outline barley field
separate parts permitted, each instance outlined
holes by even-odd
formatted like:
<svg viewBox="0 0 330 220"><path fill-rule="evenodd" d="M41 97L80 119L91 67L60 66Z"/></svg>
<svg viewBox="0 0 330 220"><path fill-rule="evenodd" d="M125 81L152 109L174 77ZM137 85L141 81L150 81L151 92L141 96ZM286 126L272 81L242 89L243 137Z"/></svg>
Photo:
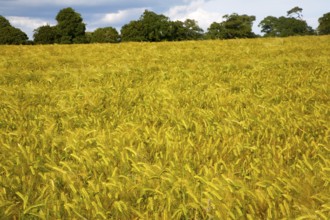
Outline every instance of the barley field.
<svg viewBox="0 0 330 220"><path fill-rule="evenodd" d="M329 117L330 36L318 37L314 36L277 39L256 39L217 41L75 45L13 46L0 46L0 219L227 219L330 219L330 170Z"/></svg>

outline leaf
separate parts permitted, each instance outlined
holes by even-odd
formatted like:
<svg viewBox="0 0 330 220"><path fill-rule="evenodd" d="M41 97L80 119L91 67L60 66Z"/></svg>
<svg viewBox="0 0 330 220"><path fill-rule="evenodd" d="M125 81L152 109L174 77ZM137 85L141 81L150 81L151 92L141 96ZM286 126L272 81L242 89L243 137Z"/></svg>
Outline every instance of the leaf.
<svg viewBox="0 0 330 220"><path fill-rule="evenodd" d="M29 214L30 210L44 206L46 205L44 204L37 204L35 205L34 205L27 207L28 208L24 210L24 214Z"/></svg>
<svg viewBox="0 0 330 220"><path fill-rule="evenodd" d="M23 203L23 210L25 210L27 206L28 200L28 196L27 195L25 196L21 193L20 192L16 192L16 196L17 195L22 199Z"/></svg>

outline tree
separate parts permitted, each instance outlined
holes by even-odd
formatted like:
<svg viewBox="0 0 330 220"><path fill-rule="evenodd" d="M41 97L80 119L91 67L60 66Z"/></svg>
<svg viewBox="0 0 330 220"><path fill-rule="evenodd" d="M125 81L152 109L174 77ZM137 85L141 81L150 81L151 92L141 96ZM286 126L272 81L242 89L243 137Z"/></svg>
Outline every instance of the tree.
<svg viewBox="0 0 330 220"><path fill-rule="evenodd" d="M147 40L144 35L143 30L143 23L139 20L137 21L132 21L125 25L121 28L121 40L124 41L138 41L136 42L143 41L147 41Z"/></svg>
<svg viewBox="0 0 330 220"><path fill-rule="evenodd" d="M90 43L91 41L92 36L93 32L88 32L86 31L85 33L86 43Z"/></svg>
<svg viewBox="0 0 330 220"><path fill-rule="evenodd" d="M277 26L279 35L277 35L281 37L296 36L300 36L309 35L313 34L313 29L309 26L307 25L306 21L297 19L295 18L288 18L281 16L278 20Z"/></svg>
<svg viewBox="0 0 330 220"><path fill-rule="evenodd" d="M0 15L0 28L11 27L11 25L9 21L4 17Z"/></svg>
<svg viewBox="0 0 330 220"><path fill-rule="evenodd" d="M223 16L224 21L220 23L214 22L212 23L208 29L207 38L214 39L223 39L244 38L252 38L256 36L252 31L253 22L255 21L256 17L254 16L245 15L241 15L234 13L232 14Z"/></svg>
<svg viewBox="0 0 330 220"><path fill-rule="evenodd" d="M198 25L197 21L191 19L187 19L184 22L180 21L171 21L170 24L170 38L167 40L176 41L191 40L195 40L202 39L203 35L203 31Z"/></svg>
<svg viewBox="0 0 330 220"><path fill-rule="evenodd" d="M190 19L186 19L183 24L184 29L185 27L186 36L186 40L197 40L202 38L203 34L203 29L199 27L197 21Z"/></svg>
<svg viewBox="0 0 330 220"><path fill-rule="evenodd" d="M272 16L268 16L262 20L259 24L258 26L261 27L261 32L265 33L264 36L267 37L275 36L279 36L279 32L280 33L277 26L278 26L278 18Z"/></svg>
<svg viewBox="0 0 330 220"><path fill-rule="evenodd" d="M170 30L170 35L171 35L169 40L172 41L182 41L187 39L186 33L186 29L184 27L184 22L180 21L170 21L169 32Z"/></svg>
<svg viewBox="0 0 330 220"><path fill-rule="evenodd" d="M229 39L236 38L250 38L255 37L255 35L252 31L253 22L257 19L256 18L255 16L241 15L239 15L235 13L232 14L223 16L224 19L226 19L223 23L224 28L226 32L225 38Z"/></svg>
<svg viewBox="0 0 330 220"><path fill-rule="evenodd" d="M302 17L302 13L303 9L297 6L293 8L288 11L287 12L287 17L293 17L294 13L296 15L298 19L302 19L303 15Z"/></svg>
<svg viewBox="0 0 330 220"><path fill-rule="evenodd" d="M11 26L10 22L5 18L6 17L0 16L0 44L23 44L27 43L28 38L26 34L22 31L19 29L12 26Z"/></svg>
<svg viewBox="0 0 330 220"><path fill-rule="evenodd" d="M170 21L169 18L161 14L157 14L151 11L145 10L138 21L132 21L128 24L124 25L121 30L122 41L147 41L152 42L182 40L195 40L203 38L203 30L200 28L195 20L189 19L185 20L184 22L180 21Z"/></svg>
<svg viewBox="0 0 330 220"><path fill-rule="evenodd" d="M138 21L132 21L128 24L123 26L121 30L122 40L125 41L146 41L155 42L167 40L171 40L171 27L170 23L169 18L163 15L159 15L151 11L145 10Z"/></svg>
<svg viewBox="0 0 330 220"><path fill-rule="evenodd" d="M55 43L55 42L58 37L57 29L58 28L47 25L44 25L46 26L42 26L34 30L34 42L37 44L51 44Z"/></svg>
<svg viewBox="0 0 330 220"><path fill-rule="evenodd" d="M93 43L115 43L119 42L119 36L118 32L115 28L111 27L106 27L104 28L99 28L94 31L91 35L91 39L90 42Z"/></svg>
<svg viewBox="0 0 330 220"><path fill-rule="evenodd" d="M58 23L56 26L59 36L57 40L55 40L59 43L63 44L80 43L85 43L86 41L85 33L86 27L80 14L76 12L71 8L69 7L70 8L65 8L59 11L59 12L56 17L56 19Z"/></svg>
<svg viewBox="0 0 330 220"><path fill-rule="evenodd" d="M323 16L318 19L319 25L317 29L318 33L318 34L323 35L325 35L330 34L330 11L329 13L323 14Z"/></svg>
<svg viewBox="0 0 330 220"><path fill-rule="evenodd" d="M167 40L170 38L170 27L169 18L163 15L159 15L151 11L145 10L143 14L140 19L143 25L143 34L146 40L152 42L156 42L160 41Z"/></svg>
<svg viewBox="0 0 330 220"><path fill-rule="evenodd" d="M224 27L222 23L213 22L210 26L207 31L206 38L209 39L224 39L225 37L225 32L226 32Z"/></svg>
<svg viewBox="0 0 330 220"><path fill-rule="evenodd" d="M308 25L306 21L302 19L302 8L296 7L295 7L287 12L287 17L282 16L277 18L278 17L269 16L265 18L260 22L258 26L261 27L261 32L265 33L264 36L267 37L284 37L300 35L310 35L314 34L314 30L309 26ZM297 14L297 18L294 17L293 14Z"/></svg>

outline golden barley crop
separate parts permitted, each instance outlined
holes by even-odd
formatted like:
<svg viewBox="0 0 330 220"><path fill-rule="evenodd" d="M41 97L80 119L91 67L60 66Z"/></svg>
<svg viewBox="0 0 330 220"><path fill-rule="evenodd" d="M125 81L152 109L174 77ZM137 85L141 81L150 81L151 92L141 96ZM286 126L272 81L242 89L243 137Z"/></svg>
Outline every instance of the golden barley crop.
<svg viewBox="0 0 330 220"><path fill-rule="evenodd" d="M329 139L330 49L330 36L317 37L313 36L278 39L263 39L216 41L77 45L21 46L0 46L0 219L325 219L330 219L330 148Z"/></svg>

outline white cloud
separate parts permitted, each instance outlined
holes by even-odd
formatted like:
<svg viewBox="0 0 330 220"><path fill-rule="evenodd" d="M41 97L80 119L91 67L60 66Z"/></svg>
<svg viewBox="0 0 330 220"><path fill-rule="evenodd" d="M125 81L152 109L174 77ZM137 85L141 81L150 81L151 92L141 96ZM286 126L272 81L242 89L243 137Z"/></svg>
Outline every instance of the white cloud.
<svg viewBox="0 0 330 220"><path fill-rule="evenodd" d="M136 9L120 10L115 13L109 13L103 16L103 17L101 20L101 22L111 24L115 24L123 22L121 21L126 21L132 18L133 17L139 18L140 15L144 12L145 8L134 8Z"/></svg>
<svg viewBox="0 0 330 220"><path fill-rule="evenodd" d="M35 29L36 29L41 26L49 24L50 25L54 25L50 22L42 19L35 18L23 17L14 16L10 16L6 18L10 21L11 25L15 27L20 29L26 33L31 40L32 38L34 28Z"/></svg>
<svg viewBox="0 0 330 220"><path fill-rule="evenodd" d="M33 6L50 5L72 6L88 6L103 5L109 2L110 1L104 0L92 0L94 1L88 0L78 0L80 1L74 0L17 0L12 2L15 4L20 5L25 4L29 6ZM116 1L111 1L114 2Z"/></svg>
<svg viewBox="0 0 330 220"><path fill-rule="evenodd" d="M260 28L256 27L262 19L269 15L276 16L286 16L286 11L295 6L303 7L304 19L315 29L318 24L318 18L329 11L330 5L330 0L289 0L266 1L262 0L230 0L169 0L165 1L145 0L136 1L136 0L70 0L0 0L0 13L11 21L12 25L21 29L31 38L33 34L33 30L47 23L55 23L54 18L60 9L66 7L73 7L77 12L81 14L87 26L87 30L91 31L99 27L111 26L119 29L130 21L138 19L145 9L151 10L159 14L163 14L167 16L172 20L179 20L183 21L188 18L196 20L200 26L206 31L210 24L215 21L221 23L223 15L235 12L241 14L255 15L257 19L254 23L253 31L260 34Z"/></svg>
<svg viewBox="0 0 330 220"><path fill-rule="evenodd" d="M90 22L88 20L87 23L87 30L89 31L93 31L97 28L110 26L116 28L119 32L123 25L128 23L132 20L137 20L147 8L135 8L131 9L123 10L116 11L118 12L112 13L100 14L94 15Z"/></svg>
<svg viewBox="0 0 330 220"><path fill-rule="evenodd" d="M205 32L212 22L217 21L217 22L221 21L223 14L222 14L218 12L209 11L205 9L207 5L207 1L203 0L196 0L194 1L188 1L191 2L187 5L185 5L175 6L169 9L165 14L167 16L172 20L178 20L183 21L189 18L198 21L199 26L205 30Z"/></svg>
<svg viewBox="0 0 330 220"><path fill-rule="evenodd" d="M54 4L61 5L89 5L93 6L94 5L101 5L107 2L109 2L110 1L102 0L92 0L94 1L88 0L78 0L80 1L74 0L53 0L55 1L50 0L49 2L56 3Z"/></svg>
<svg viewBox="0 0 330 220"><path fill-rule="evenodd" d="M9 16L8 19L12 25L16 27L16 26L20 27L25 26L27 26L31 28L36 28L43 25L49 24L48 22L41 19L40 19L25 17Z"/></svg>
<svg viewBox="0 0 330 220"><path fill-rule="evenodd" d="M187 0L169 0L165 1L145 0L138 0L140 1L132 0L4 0L0 0L0 3L4 2L8 5L13 5L31 7L49 6L74 7L103 7L105 6L115 10L120 9L132 8L148 6L153 7L169 7L172 5L180 4L183 2L188 2L192 0L185 1Z"/></svg>

